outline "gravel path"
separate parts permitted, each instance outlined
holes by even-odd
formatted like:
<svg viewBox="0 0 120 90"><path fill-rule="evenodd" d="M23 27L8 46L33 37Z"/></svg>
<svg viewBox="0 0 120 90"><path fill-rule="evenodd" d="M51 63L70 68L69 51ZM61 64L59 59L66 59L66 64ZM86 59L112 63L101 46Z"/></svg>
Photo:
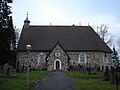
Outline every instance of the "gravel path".
<svg viewBox="0 0 120 90"><path fill-rule="evenodd" d="M44 79L43 80L38 82L40 84L38 86L33 89L34 90L76 90L74 85L72 81L64 72L60 71L56 72L50 72L48 76Z"/></svg>

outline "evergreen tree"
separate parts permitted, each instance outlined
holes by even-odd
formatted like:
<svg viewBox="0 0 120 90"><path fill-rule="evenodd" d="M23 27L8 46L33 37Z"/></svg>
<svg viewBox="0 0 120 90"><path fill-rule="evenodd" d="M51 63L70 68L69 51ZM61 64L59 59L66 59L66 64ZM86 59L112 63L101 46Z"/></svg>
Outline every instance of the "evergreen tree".
<svg viewBox="0 0 120 90"><path fill-rule="evenodd" d="M11 4L13 0L0 0L0 65L2 65L10 61L10 58L11 60L14 56L15 58L15 49L16 51L15 47L16 49L15 45L16 41L15 43L15 29L13 27L12 18L11 13L12 13L10 9L11 7L9 6L10 2Z"/></svg>

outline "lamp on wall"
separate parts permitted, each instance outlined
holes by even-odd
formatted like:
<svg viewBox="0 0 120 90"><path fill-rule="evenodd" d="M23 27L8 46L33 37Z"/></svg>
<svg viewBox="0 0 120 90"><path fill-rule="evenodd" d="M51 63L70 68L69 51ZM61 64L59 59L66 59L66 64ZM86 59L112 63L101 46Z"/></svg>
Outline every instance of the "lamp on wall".
<svg viewBox="0 0 120 90"><path fill-rule="evenodd" d="M104 57L107 57L107 54L105 52Z"/></svg>
<svg viewBox="0 0 120 90"><path fill-rule="evenodd" d="M41 53L40 52L40 56L43 56L45 54Z"/></svg>
<svg viewBox="0 0 120 90"><path fill-rule="evenodd" d="M110 76L109 75L109 71L107 59L107 55L108 54L104 53L104 65L105 63L104 72L104 81L109 81Z"/></svg>

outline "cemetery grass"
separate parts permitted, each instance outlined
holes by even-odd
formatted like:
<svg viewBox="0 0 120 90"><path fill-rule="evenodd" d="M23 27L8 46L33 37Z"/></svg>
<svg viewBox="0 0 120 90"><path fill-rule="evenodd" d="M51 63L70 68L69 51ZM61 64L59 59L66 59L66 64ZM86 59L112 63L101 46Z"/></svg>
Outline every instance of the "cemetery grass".
<svg viewBox="0 0 120 90"><path fill-rule="evenodd" d="M65 72L69 77L74 78L103 78L104 74L103 72L97 72L94 74L90 74L82 72L74 71L67 71Z"/></svg>
<svg viewBox="0 0 120 90"><path fill-rule="evenodd" d="M116 85L111 83L110 81L96 80L75 80L74 82L77 88L77 90L116 90Z"/></svg>
<svg viewBox="0 0 120 90"><path fill-rule="evenodd" d="M30 81L29 85L26 85L26 72L22 73L16 73L14 72L10 73L10 75L9 76L5 75L2 73L0 73L0 90L30 90L38 84L34 81L37 80L39 80L44 78L44 77L48 75L48 71L32 71L29 73L29 77Z"/></svg>
<svg viewBox="0 0 120 90"><path fill-rule="evenodd" d="M116 90L116 84L114 83L115 84L111 83L111 81L103 81L104 73L102 72L98 72L95 74L90 74L90 75L87 73L80 72L74 71L67 71L65 72L69 77L73 78L75 86L76 86L77 90Z"/></svg>

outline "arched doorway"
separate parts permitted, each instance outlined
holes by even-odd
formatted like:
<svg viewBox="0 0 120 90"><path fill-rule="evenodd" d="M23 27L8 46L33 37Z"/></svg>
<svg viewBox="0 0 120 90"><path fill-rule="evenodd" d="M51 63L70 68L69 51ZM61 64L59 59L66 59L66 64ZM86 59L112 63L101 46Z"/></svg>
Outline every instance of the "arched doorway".
<svg viewBox="0 0 120 90"><path fill-rule="evenodd" d="M60 69L60 62L58 61L56 61L56 69Z"/></svg>
<svg viewBox="0 0 120 90"><path fill-rule="evenodd" d="M54 69L61 69L61 61L58 59L54 61Z"/></svg>

